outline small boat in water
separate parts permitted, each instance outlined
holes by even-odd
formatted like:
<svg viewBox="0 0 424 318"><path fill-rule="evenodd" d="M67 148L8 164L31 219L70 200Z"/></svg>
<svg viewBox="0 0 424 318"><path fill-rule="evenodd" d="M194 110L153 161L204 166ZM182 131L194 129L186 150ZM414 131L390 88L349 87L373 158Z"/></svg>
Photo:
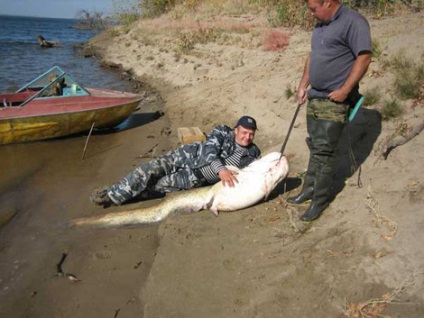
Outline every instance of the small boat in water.
<svg viewBox="0 0 424 318"><path fill-rule="evenodd" d="M97 129L115 127L129 117L139 104L143 97L136 94L113 90L84 87L76 82L72 77L57 66L51 69L24 86L14 93L0 94L0 145L14 143L47 139L65 136L88 131L93 127Z"/></svg>

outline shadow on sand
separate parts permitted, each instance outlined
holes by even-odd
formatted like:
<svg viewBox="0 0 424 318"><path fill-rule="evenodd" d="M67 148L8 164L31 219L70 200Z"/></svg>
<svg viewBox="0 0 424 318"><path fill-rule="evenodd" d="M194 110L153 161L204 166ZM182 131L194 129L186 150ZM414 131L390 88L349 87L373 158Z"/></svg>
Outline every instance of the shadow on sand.
<svg viewBox="0 0 424 318"><path fill-rule="evenodd" d="M283 179L283 182L280 182L276 187L270 194L268 198L268 200L270 200L274 199L280 195L289 192L294 189L295 189L300 186L302 182L301 178L296 177L288 178L290 177Z"/></svg>
<svg viewBox="0 0 424 318"><path fill-rule="evenodd" d="M333 200L337 194L341 192L345 185L345 180L350 177L356 172L369 156L377 139L381 132L382 124L382 119L381 114L377 111L364 108L360 108L353 121L348 124L344 129L338 145L337 153L339 161L335 175L333 177L333 183L331 191L331 200ZM300 178L288 178L278 186L273 192L274 197L278 195L292 190L300 186L302 182ZM358 177L358 186L361 180Z"/></svg>
<svg viewBox="0 0 424 318"><path fill-rule="evenodd" d="M364 108L361 108L356 115L353 121L346 126L340 139L337 152L339 160L339 164L333 179L332 193L333 197L342 191L345 185L345 180L350 177L356 172L369 156L377 139L381 132L382 126L382 119L381 115L378 111ZM358 186L360 186L360 175L358 175Z"/></svg>
<svg viewBox="0 0 424 318"><path fill-rule="evenodd" d="M147 124L156 120L160 118L163 114L159 112L152 112L150 113L141 113L143 114L135 113L133 114L127 119L116 127L105 129L98 129L93 130L92 134L94 135L109 134L136 128Z"/></svg>

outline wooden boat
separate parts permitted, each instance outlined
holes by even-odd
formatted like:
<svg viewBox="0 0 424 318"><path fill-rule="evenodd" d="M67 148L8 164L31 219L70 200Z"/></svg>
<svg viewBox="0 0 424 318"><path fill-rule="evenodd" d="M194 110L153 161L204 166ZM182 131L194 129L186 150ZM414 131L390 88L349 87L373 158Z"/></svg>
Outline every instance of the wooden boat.
<svg viewBox="0 0 424 318"><path fill-rule="evenodd" d="M75 134L90 130L92 126L96 128L111 128L121 123L132 114L142 100L142 96L131 93L105 89L83 87L79 84L68 74L56 66L13 93L0 94L0 145L14 143L47 139Z"/></svg>

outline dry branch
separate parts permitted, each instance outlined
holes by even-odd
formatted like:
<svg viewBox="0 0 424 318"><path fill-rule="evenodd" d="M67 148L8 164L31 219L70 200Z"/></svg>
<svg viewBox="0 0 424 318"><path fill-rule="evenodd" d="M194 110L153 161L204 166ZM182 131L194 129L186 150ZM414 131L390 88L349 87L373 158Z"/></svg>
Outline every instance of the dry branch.
<svg viewBox="0 0 424 318"><path fill-rule="evenodd" d="M424 128L424 121L422 121L422 122L414 127L405 137L394 140L389 141L383 148L382 156L383 156L385 160L386 160L390 152L396 147L404 144L419 134Z"/></svg>
<svg viewBox="0 0 424 318"><path fill-rule="evenodd" d="M382 215L380 211L380 208L379 203L375 198L372 192L371 187L369 185L368 190L366 206L375 217L374 223L378 226L379 226L379 224L383 225L388 231L388 232L385 236L382 232L381 236L385 242L390 240L396 235L397 229L398 228L397 223Z"/></svg>
<svg viewBox="0 0 424 318"><path fill-rule="evenodd" d="M396 288L389 292L383 295L379 298L374 298L367 301L351 304L346 304L346 308L344 309L341 317L346 318L371 318L386 317L382 315L382 314L387 307L391 304L400 303L399 297L408 289L416 284L416 279L419 275L423 275L423 271L416 269L404 280Z"/></svg>

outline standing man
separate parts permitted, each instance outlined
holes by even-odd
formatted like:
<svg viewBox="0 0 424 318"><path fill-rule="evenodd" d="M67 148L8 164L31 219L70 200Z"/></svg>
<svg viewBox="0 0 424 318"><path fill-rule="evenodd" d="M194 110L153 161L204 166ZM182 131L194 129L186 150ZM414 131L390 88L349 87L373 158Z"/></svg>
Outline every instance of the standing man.
<svg viewBox="0 0 424 318"><path fill-rule="evenodd" d="M328 206L330 201L330 189L337 162L335 151L344 126L347 122L350 109L354 106L360 97L359 92L359 82L365 74L371 61L371 40L369 24L365 18L357 12L344 6L337 0L306 0L310 12L318 21L312 34L311 51L306 61L303 74L298 90L298 103L303 104L308 98L307 111L307 129L309 136L306 141L310 150L309 162L302 190L298 195L287 199L288 203L300 204L308 200L312 200L310 205L304 214L299 218L303 221L311 221L319 217Z"/></svg>
<svg viewBox="0 0 424 318"><path fill-rule="evenodd" d="M224 125L220 125L214 128L204 142L196 142L182 146L138 167L127 176L117 183L107 188L95 190L89 198L93 203L105 207L115 204L120 205L142 193L148 197L150 190L163 193L194 188L209 185L221 181L223 185L233 187L237 180L236 173L226 168L226 166L234 166L240 168L244 168L260 156L260 150L253 142L257 127L255 119L249 116L244 116L239 119L234 128Z"/></svg>

